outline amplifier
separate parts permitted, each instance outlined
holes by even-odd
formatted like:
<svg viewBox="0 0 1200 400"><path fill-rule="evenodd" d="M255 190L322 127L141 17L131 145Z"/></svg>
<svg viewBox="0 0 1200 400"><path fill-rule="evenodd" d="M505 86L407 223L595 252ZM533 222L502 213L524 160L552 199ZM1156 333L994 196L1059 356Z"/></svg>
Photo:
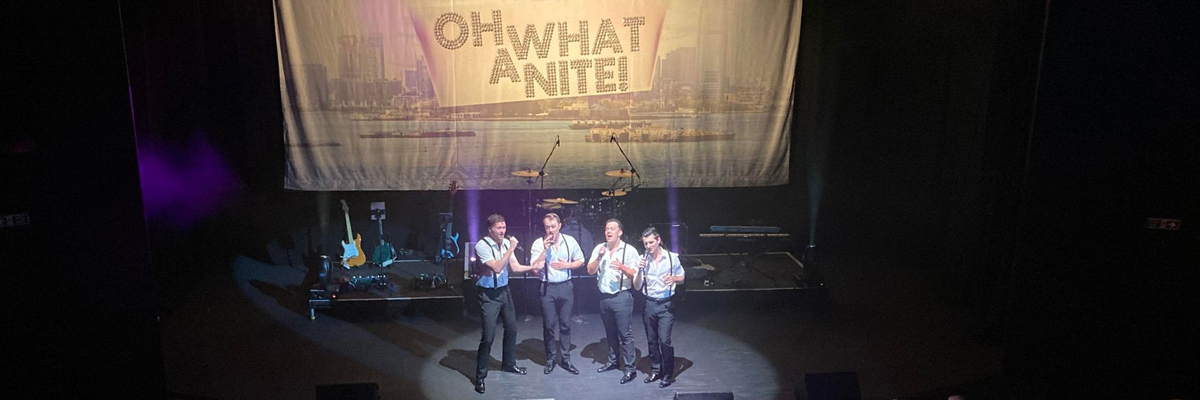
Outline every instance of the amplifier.
<svg viewBox="0 0 1200 400"><path fill-rule="evenodd" d="M344 292L353 291L365 291L372 288L387 289L390 284L386 275L381 274L379 275L369 275L353 276L343 283L342 283L340 291Z"/></svg>
<svg viewBox="0 0 1200 400"><path fill-rule="evenodd" d="M447 284L447 282L444 274L419 274L413 281L414 288L421 290L429 290L441 288Z"/></svg>

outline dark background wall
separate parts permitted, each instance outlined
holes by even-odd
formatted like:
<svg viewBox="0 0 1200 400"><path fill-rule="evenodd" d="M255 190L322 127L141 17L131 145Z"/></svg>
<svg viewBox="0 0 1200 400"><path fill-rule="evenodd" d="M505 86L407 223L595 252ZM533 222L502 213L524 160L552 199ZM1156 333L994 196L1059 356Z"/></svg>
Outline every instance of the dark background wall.
<svg viewBox="0 0 1200 400"><path fill-rule="evenodd" d="M10 370L6 379L11 395L22 394L42 398L112 398L165 393L165 381L158 330L159 308L139 187L136 144L126 78L120 16L116 1L82 7L66 7L60 4L22 4L4 11L5 50L10 56L4 70L6 94L5 126L0 133L0 165L4 186L0 191L0 215L28 213L30 225L0 229L0 261L5 275L4 358Z"/></svg>
<svg viewBox="0 0 1200 400"><path fill-rule="evenodd" d="M941 296L969 307L978 337L1007 347L1005 372L1053 388L1178 388L1189 365L1177 353L1187 339L1181 328L1193 320L1187 288L1195 287L1197 174L1194 34L1187 29L1197 10L1190 4L1098 6L1064 2L836 1L805 1L793 123L791 183L777 187L733 189L681 189L681 219L696 232L710 225L755 222L781 226L807 241L812 226L819 252L873 254L925 271L945 282ZM264 244L317 223L316 195L282 190L283 152L271 2L226 0L214 2L99 2L70 9L28 7L6 16L26 62L10 64L21 79L8 79L21 100L17 127L5 136L5 175L31 177L4 194L4 210L33 210L35 226L0 231L6 248L47 249L88 258L56 272L66 290L47 299L44 284L18 290L22 342L57 349L30 359L35 375L51 376L79 368L121 365L145 372L106 388L116 394L161 388L156 325L210 268L224 268L235 254L263 255ZM139 144L181 149L198 140L211 144L234 171L237 186L213 214L185 226L142 216L136 156ZM385 201L416 211L395 221L425 236L433 235L431 216L450 204L444 192L382 193L333 193L352 202ZM664 191L649 190L628 201L641 225L663 216ZM1184 219L1182 231L1144 230L1146 216ZM32 153L7 152L26 140L38 144ZM525 195L513 191L482 193L486 200ZM337 207L324 211L340 222Z"/></svg>
<svg viewBox="0 0 1200 400"><path fill-rule="evenodd" d="M1079 5L1055 2L1050 7L1030 150L1024 203L1012 272L1006 369L1027 376L1048 387L1067 388L1057 394L1073 397L1150 398L1191 398L1196 397L1194 336L1185 331L1196 322L1195 302L1191 294L1198 281L1195 267L1200 265L1200 240L1195 223L1200 202L1200 140L1197 135L1197 73L1200 63L1195 52L1198 36L1192 26L1199 11L1195 2L1120 3ZM1183 219L1181 231L1146 229L1146 217Z"/></svg>

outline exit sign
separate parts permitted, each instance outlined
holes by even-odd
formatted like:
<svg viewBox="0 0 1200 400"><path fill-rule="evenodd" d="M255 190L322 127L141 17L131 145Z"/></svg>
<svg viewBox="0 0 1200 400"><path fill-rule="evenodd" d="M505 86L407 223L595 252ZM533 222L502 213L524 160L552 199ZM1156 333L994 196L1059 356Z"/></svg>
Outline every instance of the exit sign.
<svg viewBox="0 0 1200 400"><path fill-rule="evenodd" d="M20 214L0 215L0 228L6 227L10 227L21 226L30 224L30 219L28 214L22 213Z"/></svg>
<svg viewBox="0 0 1200 400"><path fill-rule="evenodd" d="M1172 219L1152 218L1147 218L1146 228L1151 229L1179 230L1181 225L1181 220Z"/></svg>

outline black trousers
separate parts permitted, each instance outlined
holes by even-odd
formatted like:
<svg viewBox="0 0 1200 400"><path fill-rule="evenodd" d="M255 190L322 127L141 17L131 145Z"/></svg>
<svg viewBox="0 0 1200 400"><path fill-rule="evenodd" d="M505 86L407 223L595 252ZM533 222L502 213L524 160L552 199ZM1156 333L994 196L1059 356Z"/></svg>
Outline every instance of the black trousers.
<svg viewBox="0 0 1200 400"><path fill-rule="evenodd" d="M635 346L631 323L634 302L632 294L628 290L624 290L612 295L601 293L600 312L606 333L608 346L608 357L607 364L618 365L618 352L622 357L624 364L623 372L635 372Z"/></svg>
<svg viewBox="0 0 1200 400"><path fill-rule="evenodd" d="M507 285L499 288L490 288L478 287L478 295L482 312L482 333L477 356L477 371L476 378L481 379L487 377L487 371L492 345L496 331L498 316L503 320L504 330L502 357L502 367L515 366L515 348L517 332L515 311L512 298Z"/></svg>
<svg viewBox="0 0 1200 400"><path fill-rule="evenodd" d="M568 280L560 283L542 283L541 304L543 319L543 336L548 363L553 363L561 354L561 363L570 363L571 333L571 318L574 300L573 282Z"/></svg>
<svg viewBox="0 0 1200 400"><path fill-rule="evenodd" d="M643 316L643 321L646 332L652 373L659 373L670 378L674 372L674 352L671 339L674 319L674 306L670 299L659 301L647 296Z"/></svg>

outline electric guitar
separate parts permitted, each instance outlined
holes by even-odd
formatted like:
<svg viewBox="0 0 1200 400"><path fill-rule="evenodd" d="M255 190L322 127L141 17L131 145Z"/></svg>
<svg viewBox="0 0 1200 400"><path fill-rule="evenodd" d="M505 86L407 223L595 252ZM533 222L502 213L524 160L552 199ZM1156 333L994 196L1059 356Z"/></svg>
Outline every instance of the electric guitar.
<svg viewBox="0 0 1200 400"><path fill-rule="evenodd" d="M394 248L391 244L384 240L384 231L382 225L383 218L382 209L380 209L381 213L377 217L379 224L380 241L373 251L372 262L377 266L382 267L386 267L395 262L395 253Z"/></svg>
<svg viewBox="0 0 1200 400"><path fill-rule="evenodd" d="M450 203L449 212L441 214L442 218L441 238L442 244L440 252L435 258L435 262L440 263L442 260L454 258L461 250L458 244L459 233L452 233L454 197L458 189L457 181L451 181L449 186L451 202Z"/></svg>
<svg viewBox="0 0 1200 400"><path fill-rule="evenodd" d="M341 205L345 215L347 234L348 240L341 243L344 249L342 260L342 266L348 268L358 267L364 264L366 260L366 256L361 247L361 234L355 236L352 232L348 211L348 207L345 201L341 199Z"/></svg>

